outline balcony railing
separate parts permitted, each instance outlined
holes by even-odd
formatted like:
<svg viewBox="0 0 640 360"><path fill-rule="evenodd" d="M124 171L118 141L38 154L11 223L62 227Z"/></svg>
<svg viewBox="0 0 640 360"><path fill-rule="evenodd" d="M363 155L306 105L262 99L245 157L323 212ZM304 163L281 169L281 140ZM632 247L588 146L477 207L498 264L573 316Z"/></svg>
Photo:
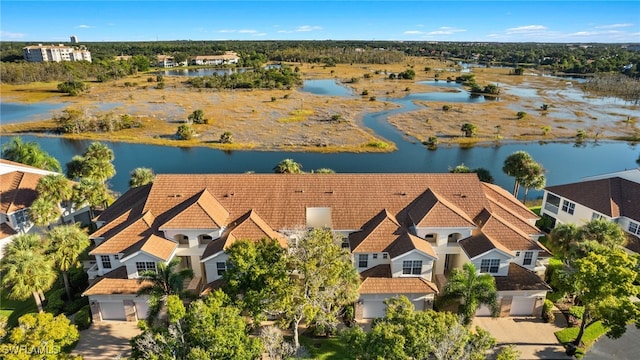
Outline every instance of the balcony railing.
<svg viewBox="0 0 640 360"><path fill-rule="evenodd" d="M558 206L549 203L545 203L545 210L550 212L554 214L557 214L559 209Z"/></svg>
<svg viewBox="0 0 640 360"><path fill-rule="evenodd" d="M98 266L97 263L94 263L87 271L89 281L94 279L101 274L99 272L98 270Z"/></svg>

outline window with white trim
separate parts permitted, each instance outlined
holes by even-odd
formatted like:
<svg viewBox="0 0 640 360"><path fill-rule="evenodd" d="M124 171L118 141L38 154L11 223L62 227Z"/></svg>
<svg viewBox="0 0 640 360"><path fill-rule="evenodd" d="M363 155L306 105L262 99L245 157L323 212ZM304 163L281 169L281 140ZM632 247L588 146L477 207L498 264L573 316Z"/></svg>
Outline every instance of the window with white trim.
<svg viewBox="0 0 640 360"><path fill-rule="evenodd" d="M629 222L628 231L630 232L637 235L640 235L640 224L639 224L632 221Z"/></svg>
<svg viewBox="0 0 640 360"><path fill-rule="evenodd" d="M138 272L138 274L140 274L145 271L156 271L156 263L154 262L136 262L136 268Z"/></svg>
<svg viewBox="0 0 640 360"><path fill-rule="evenodd" d="M499 268L500 263L500 259L483 259L481 262L480 272L483 273L497 273Z"/></svg>
<svg viewBox="0 0 640 360"><path fill-rule="evenodd" d="M101 255L100 257L102 265L102 268L106 269L110 269L112 268L111 261L110 257L107 255Z"/></svg>
<svg viewBox="0 0 640 360"><path fill-rule="evenodd" d="M575 203L570 202L566 200L563 200L562 208L562 212L563 211L569 214L573 215L575 210Z"/></svg>
<svg viewBox="0 0 640 360"><path fill-rule="evenodd" d="M526 251L524 254L523 265L531 265L533 257L533 252L531 251Z"/></svg>
<svg viewBox="0 0 640 360"><path fill-rule="evenodd" d="M217 275L220 276L221 276L225 273L227 269L226 262L216 262Z"/></svg>
<svg viewBox="0 0 640 360"><path fill-rule="evenodd" d="M403 261L403 274L406 275L420 275L422 272L422 261L420 260L405 260L407 261Z"/></svg>
<svg viewBox="0 0 640 360"><path fill-rule="evenodd" d="M591 220L605 219L604 218L604 216L598 213L594 212L593 212Z"/></svg>
<svg viewBox="0 0 640 360"><path fill-rule="evenodd" d="M374 254L376 253L372 254L373 259L377 259L378 258L378 254Z"/></svg>
<svg viewBox="0 0 640 360"><path fill-rule="evenodd" d="M388 259L388 253L383 253L383 259Z"/></svg>
<svg viewBox="0 0 640 360"><path fill-rule="evenodd" d="M368 267L368 254L359 254L358 257L358 267L360 268L364 268Z"/></svg>

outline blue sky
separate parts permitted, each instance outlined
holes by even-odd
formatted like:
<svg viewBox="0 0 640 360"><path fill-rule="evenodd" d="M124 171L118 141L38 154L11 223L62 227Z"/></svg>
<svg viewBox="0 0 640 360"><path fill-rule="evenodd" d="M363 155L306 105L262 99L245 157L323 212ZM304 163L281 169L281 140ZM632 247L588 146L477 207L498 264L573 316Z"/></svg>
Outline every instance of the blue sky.
<svg viewBox="0 0 640 360"><path fill-rule="evenodd" d="M219 40L385 40L533 42L640 42L640 1L420 1L205 1L25 1L11 1L1 0L0 5L0 41L69 42L69 35L77 35L81 41Z"/></svg>

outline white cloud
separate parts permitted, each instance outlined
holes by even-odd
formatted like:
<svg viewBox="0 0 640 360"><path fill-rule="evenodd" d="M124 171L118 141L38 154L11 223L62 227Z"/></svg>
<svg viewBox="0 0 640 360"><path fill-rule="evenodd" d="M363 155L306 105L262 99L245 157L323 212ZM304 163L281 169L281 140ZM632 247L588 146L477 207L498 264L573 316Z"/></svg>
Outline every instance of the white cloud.
<svg viewBox="0 0 640 360"><path fill-rule="evenodd" d="M633 24L627 23L620 23L616 24L612 24L608 25L597 26L594 28L602 29L621 28L625 27L629 27L633 26Z"/></svg>
<svg viewBox="0 0 640 360"><path fill-rule="evenodd" d="M249 34L253 34L258 32L256 30L246 29L240 29L242 30L238 30L238 33Z"/></svg>
<svg viewBox="0 0 640 360"><path fill-rule="evenodd" d="M265 36L268 34L266 33L262 32L264 33L256 33L252 34L252 36L261 37Z"/></svg>
<svg viewBox="0 0 640 360"><path fill-rule="evenodd" d="M507 34L513 34L532 33L538 33L543 32L547 30L547 27L546 27L542 25L526 25L528 26L524 26L507 29Z"/></svg>
<svg viewBox="0 0 640 360"><path fill-rule="evenodd" d="M410 31L405 31L404 34L411 35L417 35L424 34L424 32L416 30L408 30Z"/></svg>
<svg viewBox="0 0 640 360"><path fill-rule="evenodd" d="M223 29L218 31L220 33L233 33L236 31L234 30L227 29Z"/></svg>
<svg viewBox="0 0 640 360"><path fill-rule="evenodd" d="M21 33L17 33L5 31L0 31L0 38L7 39L20 39L25 37L26 35L27 34Z"/></svg>
<svg viewBox="0 0 640 360"><path fill-rule="evenodd" d="M433 31L427 33L427 35L451 35L456 33L465 32L467 31L463 29L459 29L451 27L441 27L437 30Z"/></svg>
<svg viewBox="0 0 640 360"><path fill-rule="evenodd" d="M94 28L94 26L92 26L84 24L82 24L75 27L78 28L85 29Z"/></svg>
<svg viewBox="0 0 640 360"><path fill-rule="evenodd" d="M319 30L322 30L322 27L318 26L302 25L304 26L300 26L293 31L300 32L307 32Z"/></svg>

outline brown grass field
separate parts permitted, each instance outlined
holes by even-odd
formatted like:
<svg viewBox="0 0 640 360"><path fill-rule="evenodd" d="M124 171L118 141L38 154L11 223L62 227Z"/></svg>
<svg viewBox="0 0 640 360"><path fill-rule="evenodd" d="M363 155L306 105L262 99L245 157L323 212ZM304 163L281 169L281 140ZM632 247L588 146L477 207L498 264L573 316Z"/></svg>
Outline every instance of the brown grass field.
<svg viewBox="0 0 640 360"><path fill-rule="evenodd" d="M357 95L368 90L368 95L354 98L320 96L295 90L247 90L223 91L189 88L185 84L186 77L165 76L165 89L155 89L156 82L146 82L150 74L140 74L108 83L89 83L90 90L81 96L71 97L56 92L57 83L34 83L26 85L0 85L1 100L7 102L66 102L69 107L83 110L96 115L109 111L118 114L130 114L143 124L140 128L104 133L87 133L63 136L75 138L145 143L175 146L203 146L237 150L245 149L291 151L354 152L394 151L396 145L379 137L360 123L364 114L397 107L394 103L383 101L387 97L402 97L409 92L456 91L451 89L418 84L420 80L433 80L437 72L440 80L461 75L451 65L427 58L407 58L403 63L380 65L359 64L325 67L321 65L299 64L303 79L335 79L352 88ZM420 109L391 117L389 121L403 133L421 142L431 136L437 136L441 144L464 144L519 140L573 140L578 129L586 131L588 137L604 139L622 139L638 136L634 113L638 114L639 107L621 103L613 107L604 108L565 94L577 91L574 86L561 79L532 75L512 76L506 68L476 68L473 73L481 86L496 82L503 90L498 101L479 103L418 102ZM51 134L56 126L52 119L25 123L2 124L0 134L7 136L26 133ZM202 109L210 123L193 125L199 135L190 141L176 140L174 135L178 126L196 109ZM415 80L390 80L385 73L403 71L412 67L416 73ZM466 122L476 125L479 133L473 138L464 138L459 128ZM518 97L507 90L515 87L532 89L533 95ZM218 139L225 130L233 134L234 144L219 144ZM519 110L528 114L519 121L516 116ZM331 122L332 115L340 115L343 121ZM541 104L549 104L547 113L540 110ZM124 82L134 82L135 86L125 87ZM356 83L345 83L353 78L359 78ZM443 105L450 105L449 111L443 111ZM369 101L373 95L377 101Z"/></svg>

